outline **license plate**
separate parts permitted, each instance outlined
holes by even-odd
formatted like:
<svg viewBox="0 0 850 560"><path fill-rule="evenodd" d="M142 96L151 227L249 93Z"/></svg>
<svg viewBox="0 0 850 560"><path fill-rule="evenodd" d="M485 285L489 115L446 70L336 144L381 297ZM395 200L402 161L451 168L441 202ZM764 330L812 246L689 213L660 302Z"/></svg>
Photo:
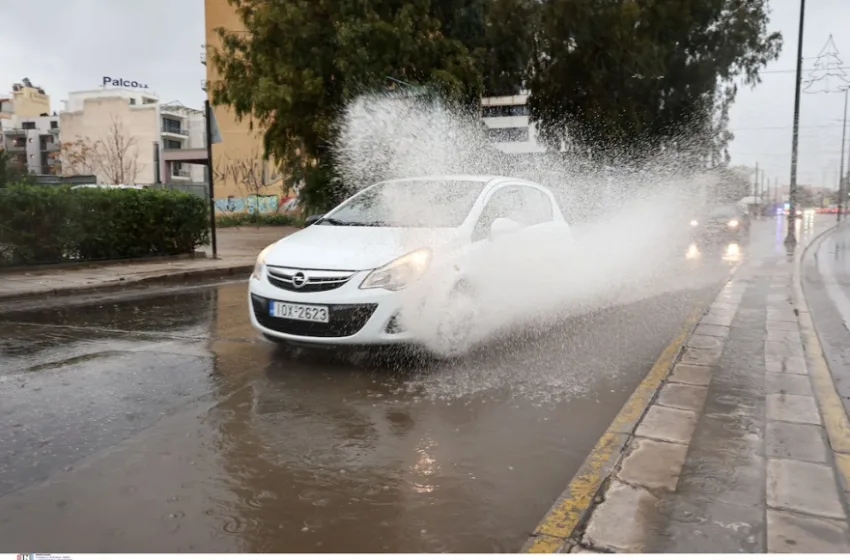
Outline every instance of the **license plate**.
<svg viewBox="0 0 850 560"><path fill-rule="evenodd" d="M269 302L269 315L273 317L292 320L320 323L329 323L329 311L327 306L305 305L281 302Z"/></svg>

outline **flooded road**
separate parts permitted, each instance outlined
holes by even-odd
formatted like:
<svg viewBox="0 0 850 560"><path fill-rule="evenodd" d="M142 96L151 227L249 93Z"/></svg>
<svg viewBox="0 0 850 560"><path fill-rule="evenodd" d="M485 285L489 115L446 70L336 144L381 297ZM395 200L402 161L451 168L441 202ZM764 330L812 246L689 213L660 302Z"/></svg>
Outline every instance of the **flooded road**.
<svg viewBox="0 0 850 560"><path fill-rule="evenodd" d="M147 298L12 313L0 316L0 536L6 549L78 552L300 552L427 551L480 552L517 550L565 486L610 421L696 306L714 296L731 264L712 261L690 266L675 291L649 297L636 295L612 308L565 320L544 332L489 344L461 362L449 364L385 361L361 356L334 357L285 351L259 337L247 322L245 283L225 284Z"/></svg>

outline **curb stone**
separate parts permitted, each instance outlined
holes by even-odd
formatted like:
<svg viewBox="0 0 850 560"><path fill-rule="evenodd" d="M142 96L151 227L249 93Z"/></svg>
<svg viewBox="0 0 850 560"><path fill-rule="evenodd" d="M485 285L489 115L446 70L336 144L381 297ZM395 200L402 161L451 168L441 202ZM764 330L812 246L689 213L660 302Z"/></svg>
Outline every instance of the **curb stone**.
<svg viewBox="0 0 850 560"><path fill-rule="evenodd" d="M248 274L254 269L254 264L214 268L161 273L137 279L112 281L107 283L84 286L78 286L59 289L49 289L18 294L0 294L0 302L13 302L29 300L46 297L56 297L87 294L98 292L108 293L122 290L131 287L139 287L160 282L172 282L182 280L212 278Z"/></svg>
<svg viewBox="0 0 850 560"><path fill-rule="evenodd" d="M526 553L555 553L567 551L585 534L591 514L605 502L608 487L612 484L612 475L621 463L631 444L637 437L635 433L639 425L655 401L685 349L686 343L699 327L700 319L712 312L710 307L716 297L699 304L682 326L678 334L664 350L647 375L627 401L581 465L566 489L537 526L519 552ZM583 552L605 552L582 540L577 546ZM737 272L740 266L738 262L728 274L724 287Z"/></svg>

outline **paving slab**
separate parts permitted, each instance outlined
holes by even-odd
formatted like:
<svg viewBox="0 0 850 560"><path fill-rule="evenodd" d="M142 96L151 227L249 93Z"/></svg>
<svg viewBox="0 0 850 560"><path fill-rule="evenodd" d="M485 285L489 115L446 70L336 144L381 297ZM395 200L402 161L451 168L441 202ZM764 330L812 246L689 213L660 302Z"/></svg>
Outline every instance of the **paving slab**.
<svg viewBox="0 0 850 560"><path fill-rule="evenodd" d="M766 396L767 408L767 418L771 420L798 423L817 424L821 424L821 422L816 403L814 398L809 396L778 394L772 394Z"/></svg>
<svg viewBox="0 0 850 560"><path fill-rule="evenodd" d="M805 396L813 396L810 379L807 376L787 374L777 374L769 373L765 375L766 388L769 393L786 394Z"/></svg>
<svg viewBox="0 0 850 560"><path fill-rule="evenodd" d="M846 522L835 520L818 518L785 511L767 510L767 549L769 553L847 553L850 549L850 530Z"/></svg>
<svg viewBox="0 0 850 560"><path fill-rule="evenodd" d="M692 385L676 383L666 383L659 394L657 402L661 405L668 407L689 410L696 412L701 411L705 402L707 394L707 388Z"/></svg>
<svg viewBox="0 0 850 560"><path fill-rule="evenodd" d="M710 382L712 374L712 369L708 367L680 363L675 366L670 377L670 381L678 383L682 383L700 386L708 386Z"/></svg>
<svg viewBox="0 0 850 560"><path fill-rule="evenodd" d="M647 412L635 432L637 436L676 443L687 443L690 439L695 427L697 415L693 411L681 410L657 405L653 405Z"/></svg>
<svg viewBox="0 0 850 560"><path fill-rule="evenodd" d="M605 495L605 501L596 508L592 515L582 540L582 544L591 548L624 553L641 553L647 548L647 538L654 533L657 525L657 511L658 499L646 489L634 487L614 480Z"/></svg>
<svg viewBox="0 0 850 560"><path fill-rule="evenodd" d="M821 427L814 425L779 422L768 422L766 437L766 453L769 458L780 458L823 463L827 461L827 448L824 439L825 435Z"/></svg>
<svg viewBox="0 0 850 560"><path fill-rule="evenodd" d="M833 470L825 465L787 459L769 459L767 466L767 505L773 508L785 509L822 517L845 519L846 515L838 493Z"/></svg>
<svg viewBox="0 0 850 560"><path fill-rule="evenodd" d="M623 461L621 469L617 476L621 480L633 485L638 485L653 490L661 489L670 491L674 491L687 453L687 446L679 444L664 442L641 438L636 438L631 445L630 453Z"/></svg>

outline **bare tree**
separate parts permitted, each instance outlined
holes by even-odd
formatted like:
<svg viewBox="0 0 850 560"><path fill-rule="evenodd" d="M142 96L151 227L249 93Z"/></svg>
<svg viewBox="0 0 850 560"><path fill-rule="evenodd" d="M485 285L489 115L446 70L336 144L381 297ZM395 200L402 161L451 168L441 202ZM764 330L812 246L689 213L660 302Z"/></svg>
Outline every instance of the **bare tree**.
<svg viewBox="0 0 850 560"><path fill-rule="evenodd" d="M107 180L112 184L134 184L141 167L138 161L139 151L137 140L134 136L127 136L123 122L120 117L111 116L111 122L105 139L99 142L100 164L100 169Z"/></svg>
<svg viewBox="0 0 850 560"><path fill-rule="evenodd" d="M60 158L63 175L96 175L100 165L101 156L100 145L100 141L93 141L87 137L81 137L77 136L74 140L60 143Z"/></svg>

